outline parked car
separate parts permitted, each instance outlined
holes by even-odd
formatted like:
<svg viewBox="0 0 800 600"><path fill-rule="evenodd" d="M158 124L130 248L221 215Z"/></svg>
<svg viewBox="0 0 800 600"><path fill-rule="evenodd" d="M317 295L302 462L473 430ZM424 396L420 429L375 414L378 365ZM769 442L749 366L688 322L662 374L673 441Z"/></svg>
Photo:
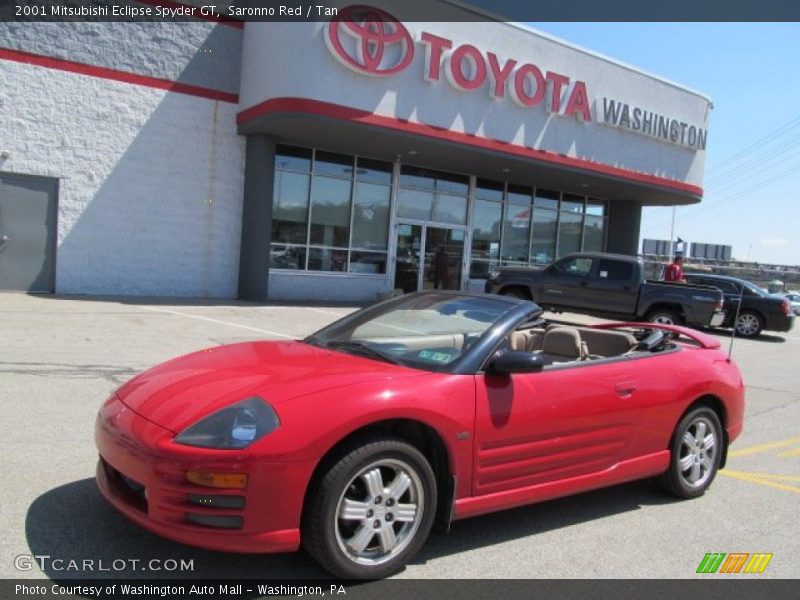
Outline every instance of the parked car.
<svg viewBox="0 0 800 600"><path fill-rule="evenodd" d="M724 293L726 318L721 327L733 327L735 321L737 335L751 338L757 336L764 330L787 332L791 330L794 324L794 317L789 300L783 294L769 294L751 282L731 276L701 273L685 273L685 279L690 283L717 287Z"/></svg>
<svg viewBox="0 0 800 600"><path fill-rule="evenodd" d="M439 291L404 295L355 312L301 341L260 341L215 347L177 358L142 373L115 391L102 406L96 422L97 484L108 501L131 520L164 537L200 547L233 552L285 552L303 547L324 567L341 578L379 578L399 570L421 548L434 524L445 530L450 521L656 475L667 492L684 499L706 492L743 425L744 387L738 367L720 352L718 339L677 326L653 325L645 329L625 323L583 328L546 326L539 305L515 298ZM666 333L688 336L683 342Z"/></svg>
<svg viewBox="0 0 800 600"><path fill-rule="evenodd" d="M711 287L652 281L646 281L644 277L644 264L641 258L626 255L595 253L578 253L567 255L542 269L520 268L502 268L491 273L485 285L485 292L530 299L547 310L575 312L616 319L623 319L668 324L687 324L700 327L721 325L724 320L722 293Z"/></svg>
<svg viewBox="0 0 800 600"><path fill-rule="evenodd" d="M795 315L800 315L800 291L789 291L786 295L790 302L792 310Z"/></svg>

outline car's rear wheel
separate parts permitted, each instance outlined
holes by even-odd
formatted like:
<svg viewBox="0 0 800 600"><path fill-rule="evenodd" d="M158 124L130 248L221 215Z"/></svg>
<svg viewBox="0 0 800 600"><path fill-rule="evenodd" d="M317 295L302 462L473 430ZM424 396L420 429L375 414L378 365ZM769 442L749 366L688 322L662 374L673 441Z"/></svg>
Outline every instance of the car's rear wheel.
<svg viewBox="0 0 800 600"><path fill-rule="evenodd" d="M752 311L742 311L737 318L735 328L738 335L749 338L758 336L764 327L763 319L759 314Z"/></svg>
<svg viewBox="0 0 800 600"><path fill-rule="evenodd" d="M400 570L421 548L428 536L434 519L437 491L434 473L426 458L414 447L398 439L382 439L364 443L343 455L323 476L305 511L303 538L306 549L326 570L341 578L381 578Z"/></svg>
<svg viewBox="0 0 800 600"><path fill-rule="evenodd" d="M530 294L524 289L520 287L508 287L499 291L500 295L507 296L524 300L530 300L531 298Z"/></svg>
<svg viewBox="0 0 800 600"><path fill-rule="evenodd" d="M661 477L660 482L663 488L670 493L681 498L692 498L702 495L714 480L720 464L724 441L720 421L716 413L708 407L698 407L683 417L676 428L671 443L671 456L669 468Z"/></svg>
<svg viewBox="0 0 800 600"><path fill-rule="evenodd" d="M676 311L672 309L658 308L649 312L646 316L646 320L652 323L668 325L682 325L682 320L680 314Z"/></svg>

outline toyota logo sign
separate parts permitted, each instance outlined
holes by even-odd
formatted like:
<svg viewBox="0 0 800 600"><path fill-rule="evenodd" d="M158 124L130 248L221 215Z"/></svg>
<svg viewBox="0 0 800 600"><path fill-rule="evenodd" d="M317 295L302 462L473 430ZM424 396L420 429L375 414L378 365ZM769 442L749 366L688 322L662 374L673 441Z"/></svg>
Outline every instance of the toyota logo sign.
<svg viewBox="0 0 800 600"><path fill-rule="evenodd" d="M330 21L325 38L327 44L333 55L345 66L359 73L375 76L383 76L400 72L410 64L414 55L414 45L412 37L402 23L385 11L374 7L359 5L353 5L340 10L337 16Z"/></svg>

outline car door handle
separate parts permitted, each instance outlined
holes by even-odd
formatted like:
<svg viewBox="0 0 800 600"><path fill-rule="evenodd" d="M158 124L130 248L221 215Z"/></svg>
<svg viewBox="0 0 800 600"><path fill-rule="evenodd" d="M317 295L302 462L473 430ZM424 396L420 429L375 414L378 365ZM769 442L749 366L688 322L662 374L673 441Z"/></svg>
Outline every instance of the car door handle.
<svg viewBox="0 0 800 600"><path fill-rule="evenodd" d="M629 397L636 391L637 387L636 383L628 382L623 383L618 383L615 385L615 389L618 395L624 398Z"/></svg>
<svg viewBox="0 0 800 600"><path fill-rule="evenodd" d="M549 289L545 290L547 293L556 294L561 294L562 292L561 290L555 289Z"/></svg>

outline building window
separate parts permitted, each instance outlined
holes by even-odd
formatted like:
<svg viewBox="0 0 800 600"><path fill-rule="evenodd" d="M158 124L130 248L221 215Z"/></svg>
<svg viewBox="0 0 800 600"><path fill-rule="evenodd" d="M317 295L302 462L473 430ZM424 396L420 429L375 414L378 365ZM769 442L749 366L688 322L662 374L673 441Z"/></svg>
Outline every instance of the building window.
<svg viewBox="0 0 800 600"><path fill-rule="evenodd" d="M608 225L608 203L603 200L505 182L477 179L472 194L474 198L469 219L470 177L407 165L401 165L399 181L393 182L394 165L388 162L318 150L278 145L276 154L270 267L276 269L386 274L390 235L392 185L397 185L397 218L458 226L471 225L470 278L481 279L499 265L543 265L571 252L605 250Z"/></svg>
<svg viewBox="0 0 800 600"><path fill-rule="evenodd" d="M291 172L277 171L275 175L275 188L273 204L272 237L273 243L306 244L309 201L310 175Z"/></svg>
<svg viewBox="0 0 800 600"><path fill-rule="evenodd" d="M465 225L468 205L469 177L433 171L403 164L401 168L397 214L398 218L457 225Z"/></svg>
<svg viewBox="0 0 800 600"><path fill-rule="evenodd" d="M478 179L475 186L472 219L472 253L470 263L470 278L486 278L490 269L500 265L539 266L553 262L558 256L579 251L604 251L606 242L607 220L607 203L601 200L538 188L530 188L513 184Z"/></svg>
<svg viewBox="0 0 800 600"><path fill-rule="evenodd" d="M393 165L383 161L281 145L277 147L275 163L275 179L270 266L275 269L286 269L380 274L386 272L391 188Z"/></svg>
<svg viewBox="0 0 800 600"><path fill-rule="evenodd" d="M583 219L584 211L584 197L568 194L563 194L559 212L558 249L558 256L562 256L569 253L581 251L582 246Z"/></svg>
<svg viewBox="0 0 800 600"><path fill-rule="evenodd" d="M351 180L344 180L322 176L314 176L311 188L311 210L310 243L330 247L347 248L350 230L350 223L352 184Z"/></svg>
<svg viewBox="0 0 800 600"><path fill-rule="evenodd" d="M510 264L523 265L527 264L530 244L530 225L532 213L532 189L509 184L506 193L506 202L504 206L504 214L501 249L501 258L502 264Z"/></svg>
<svg viewBox="0 0 800 600"><path fill-rule="evenodd" d="M589 198L586 204L586 213L584 225L583 250L587 252L602 252L605 248L605 237L607 229L607 216L606 203L600 200Z"/></svg>
<svg viewBox="0 0 800 600"><path fill-rule="evenodd" d="M471 258L469 276L473 278L487 278L489 270L499 265L502 218L502 203L505 185L501 182L496 182L478 179L476 184L472 220Z"/></svg>
<svg viewBox="0 0 800 600"><path fill-rule="evenodd" d="M531 253L531 263L539 265L551 263L556 258L557 224L560 193L537 188L534 199L533 219Z"/></svg>

